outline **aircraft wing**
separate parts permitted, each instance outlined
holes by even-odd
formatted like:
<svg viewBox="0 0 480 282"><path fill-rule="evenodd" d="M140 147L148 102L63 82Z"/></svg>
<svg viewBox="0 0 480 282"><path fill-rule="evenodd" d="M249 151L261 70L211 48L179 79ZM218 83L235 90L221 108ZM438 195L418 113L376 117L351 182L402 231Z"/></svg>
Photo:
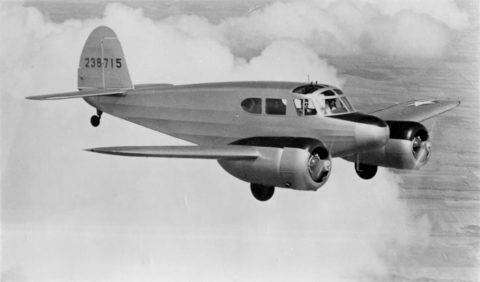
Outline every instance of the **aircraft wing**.
<svg viewBox="0 0 480 282"><path fill-rule="evenodd" d="M55 100L75 98L80 98L96 96L113 95L121 95L125 94L126 90L130 89L87 89L89 90L84 90L69 92L60 93L44 95L34 96L29 96L25 99L36 100Z"/></svg>
<svg viewBox="0 0 480 282"><path fill-rule="evenodd" d="M409 121L413 121L420 122L438 115L450 110L456 107L460 104L460 101L445 100L427 99L422 100L415 100L393 105L389 107L369 113L384 120Z"/></svg>
<svg viewBox="0 0 480 282"><path fill-rule="evenodd" d="M133 146L111 147L105 147L86 149L88 151L99 153L115 155L141 157L152 157L175 158L213 159L254 159L260 156L260 154L254 147L238 145L223 145L221 146Z"/></svg>

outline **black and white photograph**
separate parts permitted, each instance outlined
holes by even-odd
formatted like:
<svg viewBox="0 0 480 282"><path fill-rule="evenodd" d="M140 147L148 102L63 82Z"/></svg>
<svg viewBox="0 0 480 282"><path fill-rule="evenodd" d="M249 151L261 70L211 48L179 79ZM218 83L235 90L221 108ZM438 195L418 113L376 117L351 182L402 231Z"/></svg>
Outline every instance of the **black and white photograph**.
<svg viewBox="0 0 480 282"><path fill-rule="evenodd" d="M0 189L0 282L58 281L480 281L480 1L474 0L85 0L0 0Z"/></svg>

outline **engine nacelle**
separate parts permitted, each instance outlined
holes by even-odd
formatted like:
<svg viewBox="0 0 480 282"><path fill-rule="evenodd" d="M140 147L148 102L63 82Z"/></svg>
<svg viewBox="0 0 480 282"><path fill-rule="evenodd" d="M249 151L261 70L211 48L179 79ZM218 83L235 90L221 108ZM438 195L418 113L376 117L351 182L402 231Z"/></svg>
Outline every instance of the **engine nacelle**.
<svg viewBox="0 0 480 282"><path fill-rule="evenodd" d="M330 173L332 164L329 152L320 141L320 145L307 148L300 148L286 147L282 148L262 147L254 147L260 152L260 156L256 159L252 160L247 159L243 160L219 160L220 165L228 172L234 176L247 182L270 186L289 188L299 190L316 190L327 182Z"/></svg>
<svg viewBox="0 0 480 282"><path fill-rule="evenodd" d="M390 128L390 136L388 141L384 147L369 151L363 152L357 155L353 155L346 158L347 160L364 164L402 169L418 169L427 163L431 153L432 147L427 129L421 124L416 122L400 121L386 121Z"/></svg>

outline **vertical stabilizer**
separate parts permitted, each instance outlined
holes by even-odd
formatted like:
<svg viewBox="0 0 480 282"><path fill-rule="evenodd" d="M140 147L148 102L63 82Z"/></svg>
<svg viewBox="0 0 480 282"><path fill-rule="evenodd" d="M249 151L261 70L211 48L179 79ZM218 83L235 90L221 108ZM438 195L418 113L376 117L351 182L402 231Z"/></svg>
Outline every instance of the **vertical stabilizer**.
<svg viewBox="0 0 480 282"><path fill-rule="evenodd" d="M133 87L129 74L125 58L119 41L113 30L105 26L100 26L91 32L84 46L80 59L80 63L78 71L78 87L80 90L85 89L97 88L108 89L132 89Z"/></svg>

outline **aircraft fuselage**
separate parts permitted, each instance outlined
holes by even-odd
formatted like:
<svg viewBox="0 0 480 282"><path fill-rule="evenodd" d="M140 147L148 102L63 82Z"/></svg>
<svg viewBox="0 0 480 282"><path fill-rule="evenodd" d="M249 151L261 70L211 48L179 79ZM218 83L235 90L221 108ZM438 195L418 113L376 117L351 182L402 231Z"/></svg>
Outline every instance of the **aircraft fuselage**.
<svg viewBox="0 0 480 282"><path fill-rule="evenodd" d="M299 116L293 104L293 98L304 98L305 95L292 93L293 88L302 84L293 82L228 82L224 83L211 83L184 85L169 85L145 87L137 87L129 91L123 96L101 96L84 98L88 103L101 111L151 129L200 145L226 145L239 140L264 136L271 138L284 137L310 138L322 141L327 147L333 157L350 155L362 150L366 150L383 146L387 140L389 133L388 126L377 119L372 122L359 122L345 116L359 114L355 113L336 117L328 117L319 115ZM267 114L264 108L260 114L253 114L242 109L241 104L246 98L275 99L287 99L286 111L284 115L272 114Z"/></svg>

